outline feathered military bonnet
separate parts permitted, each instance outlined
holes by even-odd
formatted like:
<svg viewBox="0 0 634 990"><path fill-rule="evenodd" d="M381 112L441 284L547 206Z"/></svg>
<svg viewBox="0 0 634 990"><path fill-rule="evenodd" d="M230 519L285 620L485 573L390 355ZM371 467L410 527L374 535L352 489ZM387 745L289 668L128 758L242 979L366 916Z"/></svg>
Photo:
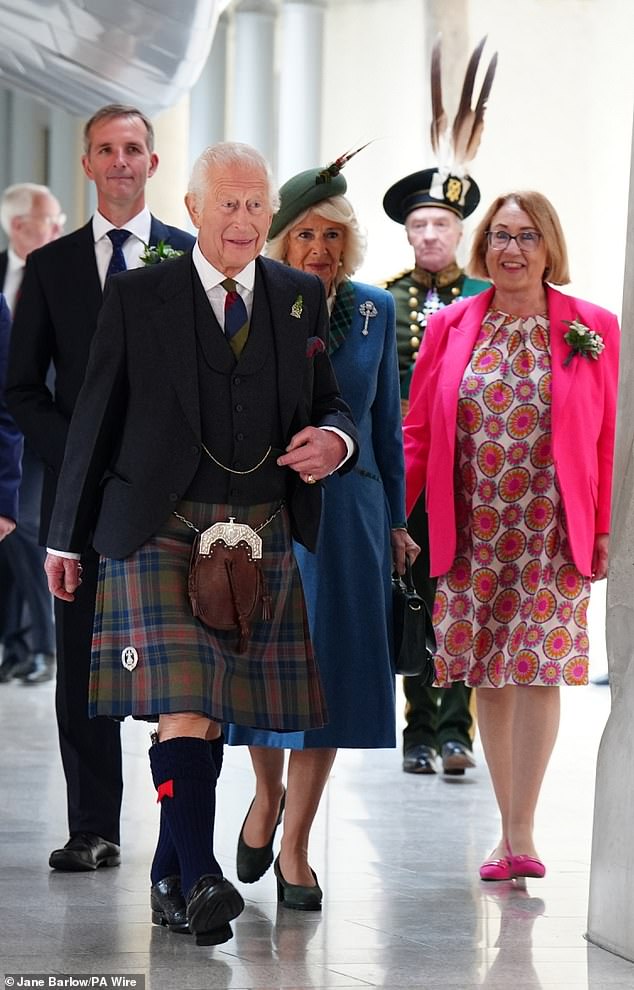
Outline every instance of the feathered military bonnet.
<svg viewBox="0 0 634 990"><path fill-rule="evenodd" d="M329 165L310 169L300 172L285 182L279 190L280 200L280 208L274 217L267 238L270 242L278 234L304 212L321 201L345 194L347 189L347 182L341 171L347 162L368 145L365 144L360 148L346 152Z"/></svg>
<svg viewBox="0 0 634 990"><path fill-rule="evenodd" d="M497 53L492 56L475 109L471 106L475 80L482 52L486 41L485 36L472 54L466 71L459 106L450 135L448 131L448 119L443 106L441 87L441 61L440 38L434 43L431 62L431 87L432 109L431 143L438 162L434 167L415 172L401 179L389 188L383 199L384 210L395 222L404 223L409 212L422 206L435 206L450 210L462 220L476 209L480 199L480 192L475 181L467 172L466 165L474 159L479 146L483 130L483 119L497 64Z"/></svg>

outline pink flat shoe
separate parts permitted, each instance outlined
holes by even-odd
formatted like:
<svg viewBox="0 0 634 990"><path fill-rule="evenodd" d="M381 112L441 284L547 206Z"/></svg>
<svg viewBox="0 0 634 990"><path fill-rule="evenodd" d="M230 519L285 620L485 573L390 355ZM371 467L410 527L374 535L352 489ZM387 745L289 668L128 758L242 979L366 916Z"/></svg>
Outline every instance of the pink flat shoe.
<svg viewBox="0 0 634 990"><path fill-rule="evenodd" d="M511 868L511 864L508 858L504 857L498 859L485 861L480 868L479 873L481 881L503 881L513 879L513 873Z"/></svg>
<svg viewBox="0 0 634 990"><path fill-rule="evenodd" d="M514 877L539 878L543 878L546 872L546 868L542 861L537 858L526 855L510 855L510 868Z"/></svg>
<svg viewBox="0 0 634 990"><path fill-rule="evenodd" d="M507 840L506 845L509 865L512 877L518 878L522 877L529 878L543 878L546 873L546 868L543 862L537 858L524 854L514 855L511 849L510 845Z"/></svg>

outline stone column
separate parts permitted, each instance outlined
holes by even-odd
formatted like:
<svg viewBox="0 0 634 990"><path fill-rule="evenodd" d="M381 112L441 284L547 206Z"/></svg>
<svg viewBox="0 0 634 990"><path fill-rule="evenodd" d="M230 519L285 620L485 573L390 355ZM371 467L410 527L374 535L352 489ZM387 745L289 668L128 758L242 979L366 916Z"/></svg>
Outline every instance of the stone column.
<svg viewBox="0 0 634 990"><path fill-rule="evenodd" d="M325 0L283 0L282 33L280 66L279 127L277 174L281 183L301 170L320 164L321 145L322 81L324 22L326 4Z"/></svg>
<svg viewBox="0 0 634 990"><path fill-rule="evenodd" d="M234 11L234 39L231 81L231 103L232 109L229 130L231 139L245 142L254 146L271 162L275 149L275 118L273 100L275 19L277 6L274 0L240 0Z"/></svg>
<svg viewBox="0 0 634 990"><path fill-rule="evenodd" d="M198 155L208 146L224 140L226 132L226 105L227 45L228 18L225 12L220 18L217 25L211 50L205 66L197 82L190 92L190 114L189 161L190 169Z"/></svg>
<svg viewBox="0 0 634 990"><path fill-rule="evenodd" d="M81 164L81 158L83 153L82 136L82 125L79 119L58 108L52 107L49 112L48 185L59 201L63 210L67 216L65 231L70 232L84 223L87 219L83 189L84 175Z"/></svg>
<svg viewBox="0 0 634 990"><path fill-rule="evenodd" d="M156 151L159 157L159 166L154 176L149 179L146 188L147 203L153 213L167 223L187 229L191 228L184 202L189 176L189 96L185 96L174 106L164 111L154 120Z"/></svg>
<svg viewBox="0 0 634 990"><path fill-rule="evenodd" d="M634 490L634 342L631 331L634 319L634 167L630 173L629 209L623 304L619 395L610 552L610 569L607 591L607 646L612 707L600 744L597 766L588 923L588 940L634 962L634 898L631 893L634 873L634 784L632 774L634 762L634 502L631 495ZM634 163L634 139L631 158Z"/></svg>

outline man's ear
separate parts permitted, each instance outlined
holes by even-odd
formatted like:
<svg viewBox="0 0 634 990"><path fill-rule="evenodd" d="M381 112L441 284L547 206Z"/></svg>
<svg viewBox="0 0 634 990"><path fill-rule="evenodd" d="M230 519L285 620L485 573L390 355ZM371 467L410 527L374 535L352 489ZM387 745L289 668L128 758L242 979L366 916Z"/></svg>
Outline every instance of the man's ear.
<svg viewBox="0 0 634 990"><path fill-rule="evenodd" d="M94 181L94 176L91 168L88 155L83 155L81 161L84 172L87 178Z"/></svg>
<svg viewBox="0 0 634 990"><path fill-rule="evenodd" d="M194 197L189 193L187 193L184 198L185 204L192 223L196 228L200 228L201 218L201 212L198 207Z"/></svg>

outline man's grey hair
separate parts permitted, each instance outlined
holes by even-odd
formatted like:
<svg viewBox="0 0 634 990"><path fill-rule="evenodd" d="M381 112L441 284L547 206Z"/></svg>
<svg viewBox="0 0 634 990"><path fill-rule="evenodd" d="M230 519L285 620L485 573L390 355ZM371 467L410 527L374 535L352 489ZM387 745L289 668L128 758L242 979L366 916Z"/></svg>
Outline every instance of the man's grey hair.
<svg viewBox="0 0 634 990"><path fill-rule="evenodd" d="M48 195L53 195L47 186L33 183L20 183L9 186L4 190L0 203L0 223L6 235L10 236L11 221L16 217L23 216L29 214L32 208L34 200L37 196Z"/></svg>
<svg viewBox="0 0 634 990"><path fill-rule="evenodd" d="M269 206L274 214L279 207L279 194L269 164L259 151L249 145L238 142L221 142L207 148L200 154L193 166L188 188L188 194L198 209L202 208L209 183L211 170L235 167L249 168L260 171L264 174L267 183Z"/></svg>

